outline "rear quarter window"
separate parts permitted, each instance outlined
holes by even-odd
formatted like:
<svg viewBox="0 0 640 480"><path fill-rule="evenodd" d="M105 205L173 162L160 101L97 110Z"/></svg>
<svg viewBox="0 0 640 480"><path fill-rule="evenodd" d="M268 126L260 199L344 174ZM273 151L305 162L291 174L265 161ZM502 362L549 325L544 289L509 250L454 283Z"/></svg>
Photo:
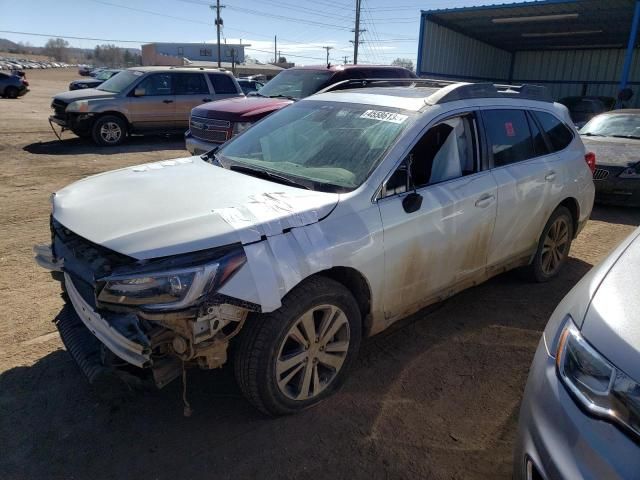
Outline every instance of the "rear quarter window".
<svg viewBox="0 0 640 480"><path fill-rule="evenodd" d="M208 74L209 78L213 86L214 90L216 94L233 94L238 93L236 86L230 76L223 74Z"/></svg>
<svg viewBox="0 0 640 480"><path fill-rule="evenodd" d="M533 112L550 142L554 151L559 151L565 149L570 144L573 139L573 133L563 122L553 115L545 112L538 112Z"/></svg>

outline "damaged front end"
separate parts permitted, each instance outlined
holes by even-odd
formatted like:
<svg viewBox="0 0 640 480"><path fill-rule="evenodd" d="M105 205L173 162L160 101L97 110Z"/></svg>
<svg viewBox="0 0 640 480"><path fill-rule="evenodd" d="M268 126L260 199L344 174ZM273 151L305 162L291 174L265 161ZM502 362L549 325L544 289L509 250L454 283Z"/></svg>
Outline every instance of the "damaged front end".
<svg viewBox="0 0 640 480"><path fill-rule="evenodd" d="M93 385L105 377L116 377L129 383L153 384L162 387L181 374L184 367L195 366L206 369L218 368L226 363L229 340L239 332L249 311L259 311L259 306L238 300L216 293L247 260L242 246L235 245L151 260L137 260L95 244L75 234L51 218L52 246L39 246L34 249L37 263L52 272L52 276L61 283L67 304L55 320L66 347Z"/></svg>

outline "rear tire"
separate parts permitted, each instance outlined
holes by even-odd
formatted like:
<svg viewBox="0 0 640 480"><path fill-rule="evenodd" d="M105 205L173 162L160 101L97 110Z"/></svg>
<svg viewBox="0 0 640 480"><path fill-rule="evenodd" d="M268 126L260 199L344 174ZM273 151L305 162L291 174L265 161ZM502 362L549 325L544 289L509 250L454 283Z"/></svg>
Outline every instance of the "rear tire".
<svg viewBox="0 0 640 480"><path fill-rule="evenodd" d="M91 130L91 137L96 144L100 146L116 146L123 143L127 134L127 126L125 121L120 117L113 115L105 115L98 118L94 123Z"/></svg>
<svg viewBox="0 0 640 480"><path fill-rule="evenodd" d="M314 277L295 288L283 299L281 307L273 313L250 315L241 333L234 357L234 366L236 379L246 399L263 413L274 416L294 413L317 404L335 392L342 384L357 355L361 339L361 315L354 297L342 284L324 277Z"/></svg>
<svg viewBox="0 0 640 480"><path fill-rule="evenodd" d="M7 98L14 99L18 97L19 92L18 88L12 86L8 86L5 90L4 94Z"/></svg>
<svg viewBox="0 0 640 480"><path fill-rule="evenodd" d="M559 206L552 214L544 228L538 243L538 247L532 263L526 269L527 276L533 281L538 282L546 282L557 276L568 259L570 249L574 234L574 223L573 218L570 212L566 207Z"/></svg>

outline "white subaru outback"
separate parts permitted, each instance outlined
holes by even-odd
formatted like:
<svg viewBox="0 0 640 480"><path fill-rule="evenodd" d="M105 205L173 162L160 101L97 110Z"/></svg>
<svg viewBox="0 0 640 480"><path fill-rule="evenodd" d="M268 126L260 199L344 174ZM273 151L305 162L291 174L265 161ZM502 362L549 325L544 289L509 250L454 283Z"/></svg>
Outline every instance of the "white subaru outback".
<svg viewBox="0 0 640 480"><path fill-rule="evenodd" d="M121 169L81 180L57 192L52 199L52 245L36 247L36 260L62 282L66 305L55 320L67 349L93 384L105 379L163 386L190 367L213 369L226 364L229 350L239 386L252 404L269 415L287 414L311 406L337 390L357 356L361 339L382 331L397 320L507 270L525 266L536 282L556 277L568 257L571 243L590 215L594 197L593 162L572 125L566 108L550 100L542 87L416 81L405 87L393 82L360 80L354 88L311 96L273 114L206 156L176 159Z"/></svg>

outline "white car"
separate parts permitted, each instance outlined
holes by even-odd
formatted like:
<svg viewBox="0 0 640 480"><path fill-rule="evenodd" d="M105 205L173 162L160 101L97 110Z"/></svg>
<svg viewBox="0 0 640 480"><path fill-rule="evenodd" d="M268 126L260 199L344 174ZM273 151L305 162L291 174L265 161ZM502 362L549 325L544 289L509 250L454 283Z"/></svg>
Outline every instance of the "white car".
<svg viewBox="0 0 640 480"><path fill-rule="evenodd" d="M180 375L184 367L218 368L226 363L230 343L237 380L247 399L266 414L292 413L321 401L338 388L356 358L361 340L384 330L399 319L511 268L526 267L537 282L556 277L568 256L571 243L589 217L594 199L593 164L571 122L566 108L549 100L544 89L531 86L517 87L411 80L407 88L372 80L370 86L314 95L272 114L221 147L202 157L190 157L125 168L81 180L57 192L52 198L52 246L36 247L36 260L62 282L68 302L56 321L68 350L93 383L102 377L151 379L159 387Z"/></svg>

